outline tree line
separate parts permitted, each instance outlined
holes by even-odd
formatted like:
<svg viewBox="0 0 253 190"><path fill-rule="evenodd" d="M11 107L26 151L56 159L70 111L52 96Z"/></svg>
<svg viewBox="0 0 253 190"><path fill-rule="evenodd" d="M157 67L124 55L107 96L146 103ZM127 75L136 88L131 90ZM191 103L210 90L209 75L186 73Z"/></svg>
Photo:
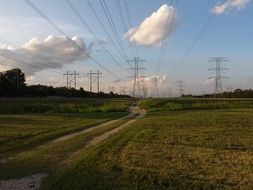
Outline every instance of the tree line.
<svg viewBox="0 0 253 190"><path fill-rule="evenodd" d="M253 90L251 89L241 90L243 89L237 89L231 92L225 92L217 94L208 94L195 96L193 95L184 95L181 97L188 98L253 98Z"/></svg>
<svg viewBox="0 0 253 190"><path fill-rule="evenodd" d="M4 72L0 72L0 97L43 97L54 96L65 97L88 98L130 98L130 96L128 95L124 95L116 94L112 92L108 93L101 92L97 93L86 91L82 88L78 89L63 87L56 87L43 85L37 84L39 85L27 85L26 82L25 73L24 73L18 68L13 68L15 69L8 70Z"/></svg>

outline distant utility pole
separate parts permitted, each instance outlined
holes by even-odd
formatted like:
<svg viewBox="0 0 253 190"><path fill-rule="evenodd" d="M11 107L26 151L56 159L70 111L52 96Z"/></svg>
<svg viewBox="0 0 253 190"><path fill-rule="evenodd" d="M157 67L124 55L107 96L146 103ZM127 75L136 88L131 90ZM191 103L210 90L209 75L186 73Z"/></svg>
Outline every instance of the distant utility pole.
<svg viewBox="0 0 253 190"><path fill-rule="evenodd" d="M96 72L91 71L88 73L87 74L89 78L90 84L89 82L90 86L89 84L90 93L91 91L92 93L93 83L97 83L97 93L101 92L100 91L100 80L102 73L100 71L96 71Z"/></svg>
<svg viewBox="0 0 253 190"><path fill-rule="evenodd" d="M230 69L226 68L224 68L225 62L229 62L229 60L228 60L224 57L212 57L207 61L215 64L215 67L208 70L216 71L215 72L215 76L209 77L209 79L214 79L215 81L215 97L218 94L223 92L222 87L222 83L221 79L224 79L229 77L222 76L221 73L222 71L226 71Z"/></svg>
<svg viewBox="0 0 253 190"><path fill-rule="evenodd" d="M152 79L152 88L151 95L154 97L158 97L159 96L158 83L158 77L156 76L155 75Z"/></svg>
<svg viewBox="0 0 253 190"><path fill-rule="evenodd" d="M140 73L140 71L142 71L146 69L142 67L140 67L140 63L145 62L145 60L142 60L138 57L136 57L132 60L128 60L129 63L133 63L135 65L132 67L128 69L133 71L133 76L131 76L133 79L134 80L133 85L133 89L132 96L135 97L142 97L141 87L141 83L140 78L141 78Z"/></svg>
<svg viewBox="0 0 253 190"><path fill-rule="evenodd" d="M65 71L67 72L62 75L65 76L66 76L66 82L67 82L66 84L67 88L71 88L72 87L72 83L74 83L74 87L76 90L76 84L77 84L76 80L78 75L80 74L75 71L71 72L69 71Z"/></svg>
<svg viewBox="0 0 253 190"><path fill-rule="evenodd" d="M185 82L186 81L180 80L176 82L178 87L179 97L180 97L184 94L185 88L185 84L184 86Z"/></svg>

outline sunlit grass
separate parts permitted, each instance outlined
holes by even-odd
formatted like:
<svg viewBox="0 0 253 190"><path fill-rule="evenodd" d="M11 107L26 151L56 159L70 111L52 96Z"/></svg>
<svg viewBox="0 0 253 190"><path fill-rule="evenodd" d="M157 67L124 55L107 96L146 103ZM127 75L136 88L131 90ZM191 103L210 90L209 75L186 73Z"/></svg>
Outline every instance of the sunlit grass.
<svg viewBox="0 0 253 190"><path fill-rule="evenodd" d="M224 99L220 100L176 99L172 100L164 99L151 99L142 101L141 107L148 109L148 115L111 137L94 147L84 148L91 139L117 127L124 121L109 125L64 141L40 147L30 149L15 155L4 164L0 164L0 178L20 177L38 173L47 173L48 177L43 181L41 189L67 190L72 189L78 190L91 189L218 189L253 189L253 117L252 100L230 100ZM104 119L115 116L114 113L122 114L126 112L106 112L102 112L78 114L46 114L32 115L31 120L21 116L2 116L11 128L12 124L25 122L27 126L41 125L47 123L49 118L60 126L60 121L64 124L71 120L78 125L84 120L93 117ZM115 110L113 104L104 109ZM49 117L42 120L42 116ZM31 138L24 135L24 139ZM39 117L39 122L34 118ZM88 118L82 118L85 114ZM18 132L22 135L22 129ZM29 135L29 126L27 130Z"/></svg>
<svg viewBox="0 0 253 190"><path fill-rule="evenodd" d="M253 133L253 110L212 110L210 111L190 111L168 112L159 112L159 114L149 114L148 117L141 120L101 145L84 152L70 167L54 175L47 178L44 182L43 189L150 189L212 189L216 188L225 189L250 189L253 185L253 143L252 139Z"/></svg>

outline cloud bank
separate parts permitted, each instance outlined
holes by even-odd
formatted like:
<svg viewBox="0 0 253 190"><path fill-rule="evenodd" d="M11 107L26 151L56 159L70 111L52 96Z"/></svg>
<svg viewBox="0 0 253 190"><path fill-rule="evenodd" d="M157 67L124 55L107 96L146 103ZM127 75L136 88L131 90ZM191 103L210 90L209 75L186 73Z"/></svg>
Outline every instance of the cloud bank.
<svg viewBox="0 0 253 190"><path fill-rule="evenodd" d="M76 61L84 60L88 58L89 53L84 42L82 38L75 36L72 39L78 46L85 51L80 51L80 49L74 44L63 36L57 36L49 35L45 40L41 41L36 37L32 39L23 46L16 48L11 46L5 45L0 45L0 62L3 68L12 68L17 67L24 70L28 75L32 75L37 72L47 69L61 69L66 64L72 64Z"/></svg>
<svg viewBox="0 0 253 190"><path fill-rule="evenodd" d="M221 14L228 12L233 9L241 10L241 9L245 8L245 6L251 1L249 0L229 0L225 1L225 3L221 4L220 3L213 8L212 11L213 13L218 15Z"/></svg>
<svg viewBox="0 0 253 190"><path fill-rule="evenodd" d="M152 47L153 46L157 46L161 45L162 41L170 36L173 31L179 23L179 21L176 10L173 6L169 6L166 4L161 6L158 10L148 17L141 23L139 27L133 28L128 31L124 36L131 42L140 45Z"/></svg>

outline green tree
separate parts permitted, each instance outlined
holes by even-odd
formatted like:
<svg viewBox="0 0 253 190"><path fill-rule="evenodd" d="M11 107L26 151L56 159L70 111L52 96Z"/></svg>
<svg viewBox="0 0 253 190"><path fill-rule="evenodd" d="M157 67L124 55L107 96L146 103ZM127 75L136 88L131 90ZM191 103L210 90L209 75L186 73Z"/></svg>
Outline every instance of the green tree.
<svg viewBox="0 0 253 190"><path fill-rule="evenodd" d="M20 69L16 68L3 72L0 72L0 96L13 96L22 95L24 92L26 86L25 81L25 75Z"/></svg>
<svg viewBox="0 0 253 190"><path fill-rule="evenodd" d="M25 74L20 70L22 69L16 68L9 70L4 73L4 76L6 81L11 87L18 88L26 86L25 81Z"/></svg>

